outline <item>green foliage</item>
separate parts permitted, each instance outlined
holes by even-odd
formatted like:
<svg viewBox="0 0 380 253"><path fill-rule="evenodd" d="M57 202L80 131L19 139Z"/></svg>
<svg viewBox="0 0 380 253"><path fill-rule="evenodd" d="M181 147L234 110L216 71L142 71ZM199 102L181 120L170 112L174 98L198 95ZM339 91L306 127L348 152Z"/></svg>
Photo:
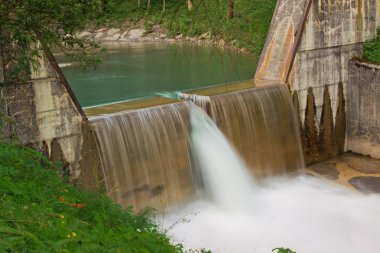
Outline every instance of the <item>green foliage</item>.
<svg viewBox="0 0 380 253"><path fill-rule="evenodd" d="M147 1L143 1L139 9L136 1L110 0L108 11L96 18L99 25L119 26L126 22L135 23L143 19L146 27L149 31L153 24L160 24L169 31L169 35L174 36L180 34L187 36L195 36L210 32L213 36L231 43L240 48L246 48L252 53L258 56L262 49L275 6L277 0L243 0L235 2L235 18L231 20L227 20L227 1L203 0L193 0L193 8L190 12L186 6L186 1L170 0L166 0L166 9L163 11L162 1L152 1L150 8L147 8Z"/></svg>
<svg viewBox="0 0 380 253"><path fill-rule="evenodd" d="M377 31L377 36L375 39L368 41L364 44L363 51L363 58L368 61L378 64L380 64L380 26Z"/></svg>
<svg viewBox="0 0 380 253"><path fill-rule="evenodd" d="M272 252L281 253L295 253L297 252L290 250L292 249L286 248L276 248L272 250Z"/></svg>
<svg viewBox="0 0 380 253"><path fill-rule="evenodd" d="M0 47L3 52L3 60L7 66L7 80L18 79L22 79L30 75L31 71L38 68L38 58L40 55L40 48L37 47L39 41L45 45L61 49L68 56L86 64L94 64L98 63L98 59L92 55L89 49L98 47L97 43L90 40L80 39L76 36L76 32L84 27L88 22L89 18L93 17L95 12L97 12L98 4L96 0L9 0L0 2Z"/></svg>
<svg viewBox="0 0 380 253"><path fill-rule="evenodd" d="M51 164L46 158L39 153L26 148L10 144L0 144L0 252L160 252L164 253L177 252L183 252L182 245L171 245L167 236L161 233L159 229L152 220L152 211L148 209L136 215L129 209L125 210L112 202L109 198L102 194L85 191L63 182L60 166Z"/></svg>

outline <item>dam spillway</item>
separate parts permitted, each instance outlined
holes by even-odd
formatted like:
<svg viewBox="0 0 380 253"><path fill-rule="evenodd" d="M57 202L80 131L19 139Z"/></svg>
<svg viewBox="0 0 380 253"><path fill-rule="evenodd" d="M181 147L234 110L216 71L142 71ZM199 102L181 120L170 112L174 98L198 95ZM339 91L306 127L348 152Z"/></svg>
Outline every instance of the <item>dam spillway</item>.
<svg viewBox="0 0 380 253"><path fill-rule="evenodd" d="M100 149L104 178L108 193L119 203L124 206L133 205L138 209L148 206L153 206L160 209L172 204L193 196L199 186L197 179L197 170L193 160L190 143L190 135L189 112L193 102L187 101L179 102L94 117L89 118L94 127ZM303 159L298 130L298 124L294 115L294 111L289 92L286 86L280 84L262 88L241 90L224 94L211 96L208 105L202 106L207 112L248 165L251 173L258 177L278 175L303 169Z"/></svg>

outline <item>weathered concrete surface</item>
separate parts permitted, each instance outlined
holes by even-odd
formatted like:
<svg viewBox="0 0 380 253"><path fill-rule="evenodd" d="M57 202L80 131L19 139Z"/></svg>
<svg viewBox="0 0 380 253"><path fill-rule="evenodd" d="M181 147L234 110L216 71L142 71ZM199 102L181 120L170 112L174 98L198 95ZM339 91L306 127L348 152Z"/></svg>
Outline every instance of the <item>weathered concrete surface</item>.
<svg viewBox="0 0 380 253"><path fill-rule="evenodd" d="M77 176L80 157L81 143L82 145L81 127L82 119L75 107L70 97L64 88L54 71L47 62L41 62L41 67L38 72L33 73L32 80L37 80L33 82L34 97L34 101L35 114L31 114L35 117L38 137L35 141L41 144L43 140L48 144L49 150L53 151L58 149L52 149L51 144L54 140L56 146L61 146L63 161L68 164L69 170L75 178Z"/></svg>
<svg viewBox="0 0 380 253"><path fill-rule="evenodd" d="M347 133L347 149L364 155L369 155L380 160L380 66L366 63L362 63L356 60L350 61L349 70L350 80L349 78L348 93L349 103Z"/></svg>
<svg viewBox="0 0 380 253"><path fill-rule="evenodd" d="M266 85L274 80L288 82L291 91L297 95L297 106L302 124L304 144L306 159L308 163L324 160L344 151L345 147L346 112L345 101L347 97L347 86L349 82L349 61L354 57L361 56L363 42L374 37L376 33L376 28L380 21L380 0L342 0L338 1L324 0L313 0L309 10L307 0L279 0L274 15L267 39L255 77L255 81L260 85Z"/></svg>
<svg viewBox="0 0 380 253"><path fill-rule="evenodd" d="M304 20L307 16L310 0L279 0L277 3L263 51L261 56L255 76L255 83L260 86L272 81L285 82L286 80L289 69L294 56L294 52L297 47L297 35L302 31Z"/></svg>
<svg viewBox="0 0 380 253"><path fill-rule="evenodd" d="M335 114L337 107L337 98L338 84L343 82L344 90L348 83L348 64L351 58L362 54L362 43L374 37L376 33L376 9L379 1L373 0L345 0L339 1L315 0L312 5L306 22L301 43L296 55L294 65L288 81L292 91L297 90L299 94L301 113L306 108L307 94L307 89L312 86L317 110L317 122L319 122L323 104L323 94L324 86L328 85L332 103L332 111L335 118Z"/></svg>
<svg viewBox="0 0 380 253"><path fill-rule="evenodd" d="M84 146L84 133L90 129L83 127L84 122L73 101L58 75L47 60L44 55L40 61L40 67L38 72L33 72L26 83L18 82L11 80L7 80L7 64L4 64L4 58L0 57L0 62L2 67L0 73L0 105L1 113L5 114L10 120L10 122L5 122L4 130L13 135L21 143L39 150L43 150L52 161L58 161L62 162L66 171L73 178L78 178L80 174L80 162L82 158L81 152L89 152L95 149L89 146ZM7 55L3 50L1 55ZM97 152L92 151L95 156Z"/></svg>
<svg viewBox="0 0 380 253"><path fill-rule="evenodd" d="M355 45L342 46L330 48L314 50L302 51L297 53L289 84L292 91L297 90L299 95L300 105L301 120L304 120L305 111L307 102L307 96L309 88L312 88L312 91L315 98L316 114L316 122L319 123L324 102L323 98L324 88L326 84L328 86L331 99L333 116L335 117L337 108L338 90L338 84L342 82L345 91L348 83L348 63L351 58L362 54L362 44L353 44Z"/></svg>
<svg viewBox="0 0 380 253"><path fill-rule="evenodd" d="M380 193L380 161L375 159L351 153L345 153L341 155L323 162L313 164L306 168L306 173L312 175L334 181L347 187L361 191L368 192L375 192Z"/></svg>

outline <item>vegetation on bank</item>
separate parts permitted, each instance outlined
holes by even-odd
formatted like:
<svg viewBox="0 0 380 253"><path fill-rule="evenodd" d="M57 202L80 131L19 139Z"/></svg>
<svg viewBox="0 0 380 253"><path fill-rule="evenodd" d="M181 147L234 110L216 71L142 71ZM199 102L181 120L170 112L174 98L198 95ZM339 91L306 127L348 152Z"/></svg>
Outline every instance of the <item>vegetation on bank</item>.
<svg viewBox="0 0 380 253"><path fill-rule="evenodd" d="M39 60L42 48L53 48L60 49L66 56L87 66L95 65L99 63L99 59L94 53L94 49L99 48L99 44L89 39L79 38L76 35L77 31L83 29L93 18L98 9L99 4L97 0L90 0L86 1L78 0L31 0L13 1L15 0L0 1L0 52L2 64L7 69L3 73L5 82L25 80L31 75L32 70L38 70L39 66Z"/></svg>
<svg viewBox="0 0 380 253"><path fill-rule="evenodd" d="M151 211L146 210L136 215L129 209L123 209L101 193L90 192L73 186L64 182L61 167L50 163L43 155L30 149L12 144L1 143L0 149L0 252L121 252L160 252L164 253L177 252L184 252L182 245L171 245L167 236L161 232L152 219Z"/></svg>
<svg viewBox="0 0 380 253"><path fill-rule="evenodd" d="M276 2L276 0L242 0L234 2L233 7L233 14L231 17L231 1L199 0L192 0L192 6L190 10L185 1L172 0L160 1L138 1L108 0L107 6L101 14L96 17L96 24L102 26L110 26L119 27L126 24L131 25L143 22L148 33L154 25L159 24L169 32L169 36L174 37L180 34L184 36L195 37L209 32L213 36L239 48L245 48L252 53L259 56L263 47Z"/></svg>
<svg viewBox="0 0 380 253"><path fill-rule="evenodd" d="M363 58L368 61L376 64L380 64L380 26L377 30L377 37L372 40L368 41L364 44L363 51Z"/></svg>

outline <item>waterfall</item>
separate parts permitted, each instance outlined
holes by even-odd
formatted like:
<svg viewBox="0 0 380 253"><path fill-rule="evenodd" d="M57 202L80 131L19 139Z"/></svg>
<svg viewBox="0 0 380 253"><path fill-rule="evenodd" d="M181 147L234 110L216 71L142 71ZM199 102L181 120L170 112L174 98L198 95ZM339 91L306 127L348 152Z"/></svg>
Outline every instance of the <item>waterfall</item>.
<svg viewBox="0 0 380 253"><path fill-rule="evenodd" d="M204 184L204 189L210 196L212 201L215 201L218 205L227 210L238 211L252 211L252 202L248 201L251 197L251 193L254 185L251 175L249 174L246 166L239 156L219 130L215 124L207 115L207 114L196 107L192 107L190 119L192 130L191 136L192 144L192 151L195 159L198 164Z"/></svg>
<svg viewBox="0 0 380 253"><path fill-rule="evenodd" d="M183 102L113 114L91 118L100 147L101 158L104 170L104 176L110 196L117 202L124 206L132 205L137 209L148 206L153 206L160 209L165 208L168 203L172 203L187 198L193 191L192 163L189 139L189 103Z"/></svg>
<svg viewBox="0 0 380 253"><path fill-rule="evenodd" d="M380 245L380 220L377 216L380 212L380 195L359 193L327 181L306 175L269 177L256 185L248 173L247 167L214 123L203 113L195 109L191 109L191 139L193 154L204 181L204 189L210 194L210 199L200 198L166 210L160 221L174 242L183 244L186 249L206 248L213 252L256 253L272 252L274 248L283 247L290 248L298 252L317 253L324 252L328 253L343 252L347 253L368 252L378 252ZM276 126L272 131L280 131ZM273 160L280 159L274 155ZM264 155L268 159L270 155ZM277 163L282 161L273 161Z"/></svg>
<svg viewBox="0 0 380 253"><path fill-rule="evenodd" d="M198 186L196 179L197 172L190 146L190 102L183 101L176 103L129 111L90 118L99 143L105 181L110 195L119 203L125 206L132 205L138 209L148 205L161 209L172 204L192 197ZM244 172L249 179L248 173L258 176L280 175L288 172L296 171L303 167L303 161L298 131L290 96L286 87L282 85L277 85L266 88L251 89L209 97L183 94L180 96L190 99L209 114L248 167L250 172ZM214 155L212 146L207 143L201 143L202 155L207 156ZM204 128L209 129L213 126L209 120L203 119L193 126L196 129ZM229 198L224 199L216 191L211 195L218 196L220 203L226 202ZM239 194L229 193L237 198L243 198L243 190L239 190ZM232 183L234 172L230 171L229 177ZM205 178L212 179L211 175ZM230 153L226 150L225 154ZM208 134L212 135L210 130ZM224 165L222 161L220 166Z"/></svg>
<svg viewBox="0 0 380 253"><path fill-rule="evenodd" d="M211 97L211 116L218 127L231 142L244 159L248 166L257 177L279 175L304 168L303 155L299 131L292 102L286 85L275 85L265 87L233 92Z"/></svg>

